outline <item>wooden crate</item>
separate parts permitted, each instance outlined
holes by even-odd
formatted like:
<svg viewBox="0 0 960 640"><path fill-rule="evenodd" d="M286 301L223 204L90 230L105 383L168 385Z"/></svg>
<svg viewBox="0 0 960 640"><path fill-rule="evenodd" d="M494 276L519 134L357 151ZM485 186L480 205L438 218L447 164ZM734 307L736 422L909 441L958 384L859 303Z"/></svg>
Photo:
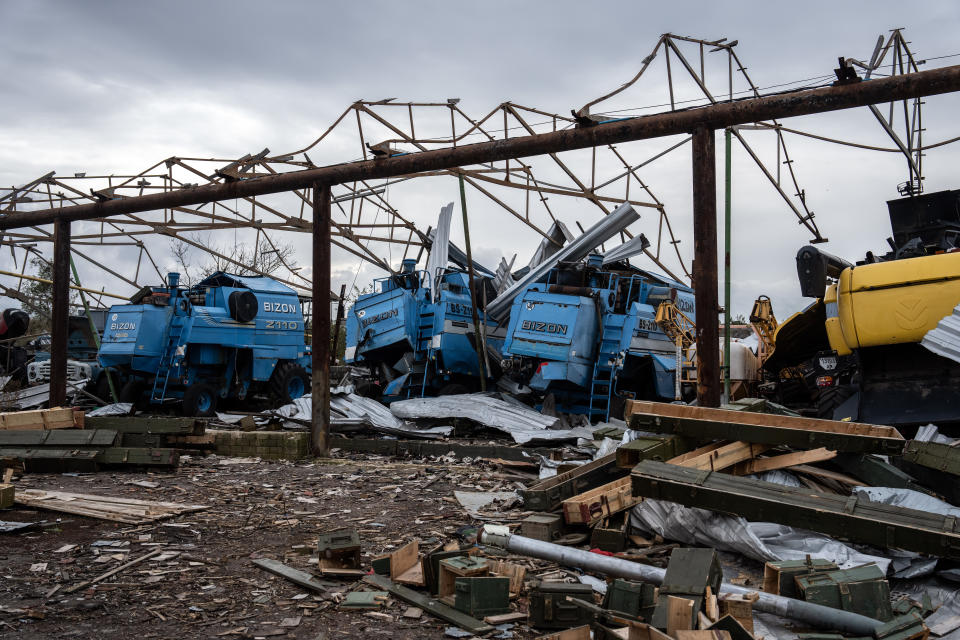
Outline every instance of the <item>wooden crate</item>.
<svg viewBox="0 0 960 640"><path fill-rule="evenodd" d="M0 430L29 430L83 428L84 424L84 415L82 411L76 411L71 408L53 408L48 409L0 413Z"/></svg>
<svg viewBox="0 0 960 640"><path fill-rule="evenodd" d="M14 491L15 493L14 485L10 484L0 484L0 509L5 508L11 508L14 504Z"/></svg>
<svg viewBox="0 0 960 640"><path fill-rule="evenodd" d="M565 521L569 524L594 524L602 519L629 508L639 503L643 498L632 496L631 482L629 478L622 478L596 488L563 501L562 506Z"/></svg>

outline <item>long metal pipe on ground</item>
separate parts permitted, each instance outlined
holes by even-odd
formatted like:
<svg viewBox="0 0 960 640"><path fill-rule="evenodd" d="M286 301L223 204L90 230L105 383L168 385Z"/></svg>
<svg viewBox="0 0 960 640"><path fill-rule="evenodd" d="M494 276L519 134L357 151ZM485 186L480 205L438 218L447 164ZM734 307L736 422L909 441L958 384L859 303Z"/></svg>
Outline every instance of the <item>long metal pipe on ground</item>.
<svg viewBox="0 0 960 640"><path fill-rule="evenodd" d="M487 316L499 321L507 315L515 297L531 283L535 282L562 261L576 261L581 260L597 247L638 219L639 215L630 204L624 203L590 228L586 232L537 266L529 271L527 275L516 282L487 305L486 310Z"/></svg>
<svg viewBox="0 0 960 640"><path fill-rule="evenodd" d="M406 154L378 159L346 163L317 168L88 204L34 211L0 214L0 230L52 223L54 219L79 220L193 205L209 202L261 195L311 187L316 183L337 184L391 177L560 152L692 132L698 128L719 129L733 125L833 111L898 100L960 91L960 65L854 83L792 92L634 118L592 126Z"/></svg>
<svg viewBox="0 0 960 640"><path fill-rule="evenodd" d="M622 578L662 584L666 570L600 554L515 535L483 531L480 539L481 543L501 548L517 554L553 561L559 564ZM729 583L722 583L720 592L737 594L758 593L759 598L754 604L754 609L809 624L813 627L869 636L884 623L862 615L794 599L757 591Z"/></svg>

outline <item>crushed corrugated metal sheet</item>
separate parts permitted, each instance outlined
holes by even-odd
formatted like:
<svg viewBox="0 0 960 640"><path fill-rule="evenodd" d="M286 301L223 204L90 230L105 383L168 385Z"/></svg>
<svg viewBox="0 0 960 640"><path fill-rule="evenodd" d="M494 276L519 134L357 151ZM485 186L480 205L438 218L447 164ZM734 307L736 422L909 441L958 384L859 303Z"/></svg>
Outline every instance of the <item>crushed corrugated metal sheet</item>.
<svg viewBox="0 0 960 640"><path fill-rule="evenodd" d="M446 395L434 398L417 398L392 403L389 410L398 418L411 419L430 418L435 419L466 418L487 426L508 432L516 443L523 444L537 440L569 440L592 437L592 429L581 427L562 430L551 429L559 422L557 418L541 414L524 406L511 403L490 395L479 394Z"/></svg>
<svg viewBox="0 0 960 640"><path fill-rule="evenodd" d="M375 400L352 393L331 395L331 425L335 427L341 424L350 426L364 424L374 430L389 434L431 439L437 439L450 435L453 427L445 426L426 428L419 428L395 417L388 408ZM312 416L312 401L310 396L305 396L277 410L276 414L283 417L309 421Z"/></svg>
<svg viewBox="0 0 960 640"><path fill-rule="evenodd" d="M86 416L91 417L130 415L133 406L132 403L114 403L86 412Z"/></svg>
<svg viewBox="0 0 960 640"><path fill-rule="evenodd" d="M450 202L442 208L438 218L437 226L432 235L433 240L426 266L426 270L429 275L433 300L435 301L440 294L432 284L436 279L447 267L449 256L449 243L450 227L454 203Z"/></svg>
<svg viewBox="0 0 960 640"><path fill-rule="evenodd" d="M935 328L929 331L921 341L921 345L936 354L960 363L960 305L954 308L952 314L942 319Z"/></svg>
<svg viewBox="0 0 960 640"><path fill-rule="evenodd" d="M603 253L603 264L606 265L615 262L622 261L643 253L643 251L650 245L649 241L643 234L639 234L626 242L610 249Z"/></svg>

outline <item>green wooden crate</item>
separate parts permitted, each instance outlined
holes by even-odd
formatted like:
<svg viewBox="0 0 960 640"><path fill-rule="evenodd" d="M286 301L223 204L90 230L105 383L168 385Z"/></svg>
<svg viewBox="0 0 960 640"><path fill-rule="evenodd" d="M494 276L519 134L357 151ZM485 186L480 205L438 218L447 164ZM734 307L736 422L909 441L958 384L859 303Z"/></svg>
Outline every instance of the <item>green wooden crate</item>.
<svg viewBox="0 0 960 640"><path fill-rule="evenodd" d="M853 568L800 576L795 578L800 598L809 602L857 613L882 621L890 621L893 617L890 595L889 585L882 570L875 563Z"/></svg>
<svg viewBox="0 0 960 640"><path fill-rule="evenodd" d="M530 590L529 597L529 617L531 626L541 629L565 629L588 624L591 620L590 612L568 601L567 596L593 602L592 588L587 584L551 583L540 583Z"/></svg>
<svg viewBox="0 0 960 640"><path fill-rule="evenodd" d="M635 617L650 619L656 606L657 598L657 589L653 584L623 579L615 579L608 589L603 602L603 608Z"/></svg>
<svg viewBox="0 0 960 640"><path fill-rule="evenodd" d="M695 602L692 611L691 628L696 627L696 615L702 608L708 585L714 594L719 593L719 588L722 581L722 570L717 553L713 548L675 548L671 553L667 568L659 592L660 596L651 621L652 625L658 628L667 628L667 595L691 599Z"/></svg>
<svg viewBox="0 0 960 640"><path fill-rule="evenodd" d="M462 577L456 578L454 588L454 607L458 610L477 618L510 612L509 599L509 587L510 579L506 577L487 577Z"/></svg>
<svg viewBox="0 0 960 640"><path fill-rule="evenodd" d="M838 570L838 566L834 563L824 559L808 557L804 560L796 560L766 563L764 571L763 591L770 593L792 598L798 598L797 589L795 579L800 576L816 573Z"/></svg>

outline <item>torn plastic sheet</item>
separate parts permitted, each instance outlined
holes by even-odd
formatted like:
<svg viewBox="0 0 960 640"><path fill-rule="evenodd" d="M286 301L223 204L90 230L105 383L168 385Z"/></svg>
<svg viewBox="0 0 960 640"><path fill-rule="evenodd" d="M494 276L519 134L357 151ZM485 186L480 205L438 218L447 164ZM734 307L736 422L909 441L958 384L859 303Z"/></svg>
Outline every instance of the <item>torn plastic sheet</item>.
<svg viewBox="0 0 960 640"><path fill-rule="evenodd" d="M934 442L936 443L952 445L958 441L955 439L949 438L939 433L938 427L933 424L929 424L919 428L915 437L914 440L921 442Z"/></svg>
<svg viewBox="0 0 960 640"><path fill-rule="evenodd" d="M133 406L132 403L114 403L86 412L86 417L98 417L113 416L130 415Z"/></svg>
<svg viewBox="0 0 960 640"><path fill-rule="evenodd" d="M507 501L517 498L517 493L504 491L494 492L454 491L454 496L461 506L472 516L477 516L481 510L497 501Z"/></svg>
<svg viewBox="0 0 960 640"><path fill-rule="evenodd" d="M557 418L544 415L523 405L505 401L492 395L478 394L462 394L428 398L417 398L391 403L390 410L394 416L409 420L466 418L483 425L506 432L519 444L526 444L533 441L575 440L579 438L592 438L592 429L581 427L566 429L551 429L558 422Z"/></svg>

